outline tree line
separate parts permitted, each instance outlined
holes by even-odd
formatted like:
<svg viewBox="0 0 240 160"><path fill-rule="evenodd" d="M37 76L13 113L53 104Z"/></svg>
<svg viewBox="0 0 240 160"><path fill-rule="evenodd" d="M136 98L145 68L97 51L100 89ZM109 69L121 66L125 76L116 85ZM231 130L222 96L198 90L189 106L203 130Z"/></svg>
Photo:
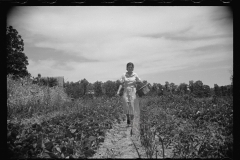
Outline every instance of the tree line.
<svg viewBox="0 0 240 160"><path fill-rule="evenodd" d="M167 81L163 85L159 83L152 83L154 84L150 87L150 91L146 95L152 96L173 95L184 95L188 94L194 97L198 98L202 98L214 96L232 96L232 85L220 86L219 87L216 83L213 88L211 88L207 85L205 85L199 80L195 82L191 80L189 83L190 84L182 83L179 85L175 85L174 83L170 83ZM116 95L120 82L119 80L114 81L110 81L110 80L105 82L97 81L94 83L89 83L85 78L76 82L70 82L64 83L64 87L67 94L73 98L76 99L87 95L88 90L92 90L94 91L94 95L95 97L104 96L112 97ZM144 79L143 83L137 83L137 90L145 84L148 82ZM137 93L140 97L144 95L141 91ZM123 93L123 87L121 91L120 90L120 95L124 94Z"/></svg>

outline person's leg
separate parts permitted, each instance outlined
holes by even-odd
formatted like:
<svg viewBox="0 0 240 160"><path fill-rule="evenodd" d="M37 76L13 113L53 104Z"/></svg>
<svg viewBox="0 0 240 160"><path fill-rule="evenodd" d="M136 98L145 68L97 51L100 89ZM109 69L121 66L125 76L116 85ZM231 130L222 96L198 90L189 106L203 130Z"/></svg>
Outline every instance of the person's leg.
<svg viewBox="0 0 240 160"><path fill-rule="evenodd" d="M131 117L130 120L133 121L134 117L134 115L133 114L129 116Z"/></svg>
<svg viewBox="0 0 240 160"><path fill-rule="evenodd" d="M132 126L133 114L133 107L134 107L132 102L132 98L131 101L129 103L129 117L130 123Z"/></svg>
<svg viewBox="0 0 240 160"><path fill-rule="evenodd" d="M131 101L131 93L127 92L126 93L125 95L127 96L125 96L126 104L127 120L127 124L130 125L131 123L131 116L130 116L132 113L132 105L130 101Z"/></svg>
<svg viewBox="0 0 240 160"><path fill-rule="evenodd" d="M134 104L135 106L134 102L136 97L134 96L134 92L132 92L131 99L131 101L129 105L131 106L130 109L131 113L130 111L130 120L131 126L133 124L134 114L135 107Z"/></svg>
<svg viewBox="0 0 240 160"><path fill-rule="evenodd" d="M133 123L134 115L132 113L130 116L130 124L133 125Z"/></svg>
<svg viewBox="0 0 240 160"><path fill-rule="evenodd" d="M131 121L131 115L130 117L131 112L130 114L130 106L131 108L130 104L131 106L130 102L127 102L127 109L128 107L127 111L128 115L127 113L127 124L129 125Z"/></svg>
<svg viewBox="0 0 240 160"><path fill-rule="evenodd" d="M127 116L127 124L130 124L130 117L128 113Z"/></svg>
<svg viewBox="0 0 240 160"><path fill-rule="evenodd" d="M133 127L133 133L132 131L133 135L134 135L138 138L140 138L140 124L139 126L140 120L140 113L139 104L138 97L136 97L136 99L134 101L134 116L133 125L132 129Z"/></svg>
<svg viewBox="0 0 240 160"><path fill-rule="evenodd" d="M126 120L128 121L129 117L128 110L128 101L127 103L128 99L127 101L127 96L125 92L123 94L122 100L123 98L123 112L126 116ZM125 120L124 119L124 121L125 121Z"/></svg>

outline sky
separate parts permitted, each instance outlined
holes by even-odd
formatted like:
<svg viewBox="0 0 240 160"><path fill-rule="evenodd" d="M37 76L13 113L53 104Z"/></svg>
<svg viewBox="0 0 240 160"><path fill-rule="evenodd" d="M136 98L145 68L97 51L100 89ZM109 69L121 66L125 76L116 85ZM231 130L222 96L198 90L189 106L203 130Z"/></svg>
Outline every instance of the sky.
<svg viewBox="0 0 240 160"><path fill-rule="evenodd" d="M76 82L85 78L88 82L93 83L97 81L105 82L109 80L114 81L118 80L126 71L126 64L131 61L134 65L134 72L138 75L141 80L145 80L150 83L159 83L163 85L167 81L176 85L183 83L189 84L190 80L196 81L200 80L206 85L213 87L217 83L219 86L231 84L230 78L233 67L233 18L232 11L225 6L17 6L10 11L7 16L7 26L11 26L18 31L24 41L24 52L28 59L29 64L27 67L28 72L35 78L39 72L42 77L64 76L64 81Z"/></svg>

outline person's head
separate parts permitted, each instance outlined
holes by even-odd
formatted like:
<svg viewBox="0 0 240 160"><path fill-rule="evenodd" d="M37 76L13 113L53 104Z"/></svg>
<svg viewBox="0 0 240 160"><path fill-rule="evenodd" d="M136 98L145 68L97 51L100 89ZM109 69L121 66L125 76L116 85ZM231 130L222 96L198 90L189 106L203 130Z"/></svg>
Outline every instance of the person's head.
<svg viewBox="0 0 240 160"><path fill-rule="evenodd" d="M126 66L127 71L131 72L131 70L132 72L134 68L134 64L132 62L128 62L130 63L127 63L127 68Z"/></svg>
<svg viewBox="0 0 240 160"><path fill-rule="evenodd" d="M38 74L38 77L41 78L41 74Z"/></svg>

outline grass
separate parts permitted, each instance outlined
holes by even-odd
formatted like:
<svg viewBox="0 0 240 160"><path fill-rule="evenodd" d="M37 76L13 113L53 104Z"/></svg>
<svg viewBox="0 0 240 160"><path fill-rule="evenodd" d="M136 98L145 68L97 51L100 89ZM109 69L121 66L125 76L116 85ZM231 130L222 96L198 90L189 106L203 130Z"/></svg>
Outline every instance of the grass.
<svg viewBox="0 0 240 160"><path fill-rule="evenodd" d="M46 86L40 86L36 84L32 84L30 80L26 78L25 78L21 80L14 80L13 81L12 76L8 76L7 79L7 112L8 110L7 117L8 119L17 118L28 118L33 116L34 115L49 114L49 113L62 110L70 100L62 87L54 87L50 88Z"/></svg>

